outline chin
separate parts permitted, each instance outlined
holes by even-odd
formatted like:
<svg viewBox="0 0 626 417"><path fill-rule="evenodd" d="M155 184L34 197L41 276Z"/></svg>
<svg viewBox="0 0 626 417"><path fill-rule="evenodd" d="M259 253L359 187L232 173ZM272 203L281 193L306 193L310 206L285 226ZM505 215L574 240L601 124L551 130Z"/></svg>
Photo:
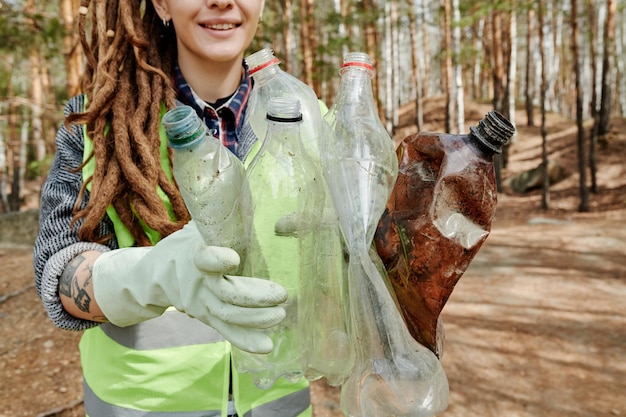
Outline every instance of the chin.
<svg viewBox="0 0 626 417"><path fill-rule="evenodd" d="M231 62L236 60L239 61L242 61L245 48L243 49L233 46L227 46L219 48L212 48L203 54L210 60L215 62L226 63Z"/></svg>

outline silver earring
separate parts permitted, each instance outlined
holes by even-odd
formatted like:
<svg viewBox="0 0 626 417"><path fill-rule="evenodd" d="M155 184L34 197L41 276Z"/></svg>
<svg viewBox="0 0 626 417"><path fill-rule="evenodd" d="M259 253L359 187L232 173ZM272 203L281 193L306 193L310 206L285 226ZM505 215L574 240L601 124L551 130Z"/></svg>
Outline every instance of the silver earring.
<svg viewBox="0 0 626 417"><path fill-rule="evenodd" d="M165 18L162 19L163 26L167 28L168 26L169 28L170 22L170 21Z"/></svg>

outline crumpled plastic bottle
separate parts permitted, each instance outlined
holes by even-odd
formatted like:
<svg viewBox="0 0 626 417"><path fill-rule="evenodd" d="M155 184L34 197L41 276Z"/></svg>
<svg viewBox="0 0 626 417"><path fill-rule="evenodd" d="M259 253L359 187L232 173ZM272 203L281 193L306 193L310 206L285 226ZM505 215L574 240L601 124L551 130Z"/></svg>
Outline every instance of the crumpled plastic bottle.
<svg viewBox="0 0 626 417"><path fill-rule="evenodd" d="M334 146L327 147L322 159L326 178L338 212L342 231L349 251L349 267L348 296L345 301L350 310L348 327L350 338L356 349L354 368L342 385L341 408L348 417L377 417L386 416L431 417L447 408L448 392L447 379L439 361L433 353L412 338L389 290L387 279L371 257L370 250L378 221L383 212L397 176L398 164L392 139L384 128L376 112L371 83L373 68L368 54L356 52L346 55L341 71L341 84L334 103L325 117L334 132Z"/></svg>
<svg viewBox="0 0 626 417"><path fill-rule="evenodd" d="M247 220L251 215L250 208L246 206L250 191L245 175L245 170L241 161L217 139L211 136L205 124L191 106L179 106L170 110L163 116L162 121L170 146L173 150L173 174L191 216L197 224L199 232L207 245L228 247L238 252L242 261L245 259L248 243Z"/></svg>
<svg viewBox="0 0 626 417"><path fill-rule="evenodd" d="M303 293L303 282L315 276L315 248L319 245L316 232L319 228L325 198L322 175L308 155L301 142L300 129L302 119L299 100L286 98L272 98L267 115L268 127L262 147L252 161L247 171L247 178L250 186L254 216L247 259L242 270L245 276L265 277L284 286L290 296L283 305L287 313L286 318L277 325L264 331L272 340L275 348L268 354L253 354L236 348L232 350L233 363L238 372L249 373L257 388L269 389L281 376L294 384L303 377L300 335L299 326L308 326L299 313L299 304L305 300Z"/></svg>
<svg viewBox="0 0 626 417"><path fill-rule="evenodd" d="M411 333L415 339L441 357L443 350L443 325L440 314L453 289L489 234L496 207L497 195L493 158L513 135L515 130L511 123L497 112L491 111L465 135L434 133L420 133L406 137L398 147L399 175L384 213L377 228L374 240Z"/></svg>

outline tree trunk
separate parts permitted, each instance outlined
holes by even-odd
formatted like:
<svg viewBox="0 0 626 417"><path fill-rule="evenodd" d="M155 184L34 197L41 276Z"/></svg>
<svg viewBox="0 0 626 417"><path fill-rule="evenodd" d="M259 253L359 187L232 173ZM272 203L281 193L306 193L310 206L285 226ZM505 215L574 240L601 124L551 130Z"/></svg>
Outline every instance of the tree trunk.
<svg viewBox="0 0 626 417"><path fill-rule="evenodd" d="M527 31L526 62L525 101L527 120L527 126L534 126L534 110L535 84L533 75L536 68L532 64L534 61L534 49L535 29L534 25L535 21L534 17L535 15L533 8L529 7L527 15Z"/></svg>
<svg viewBox="0 0 626 417"><path fill-rule="evenodd" d="M615 24L616 4L616 0L607 0L607 16L604 34L604 47L602 69L602 86L599 116L598 136L603 136L610 132L611 101L612 97L611 90L613 87L611 80L611 61L615 55Z"/></svg>
<svg viewBox="0 0 626 417"><path fill-rule="evenodd" d="M586 182L586 176L587 162L585 142L585 133L583 123L583 94L581 84L581 74L579 60L579 41L578 14L578 9L577 0L571 0L572 47L576 97L576 112L577 134L578 165L579 169L579 192L580 198L579 211L586 212L589 210L589 194Z"/></svg>
<svg viewBox="0 0 626 417"><path fill-rule="evenodd" d="M508 70L506 78L506 95L507 100L504 106L505 115L514 126L515 124L516 102L517 60L517 18L516 14L517 4L516 0L510 0L511 10L510 10L508 30L508 55L507 64ZM510 147L517 137L513 136L512 140L506 143L502 148L502 152L500 156L502 163L502 168L506 168L508 165Z"/></svg>
<svg viewBox="0 0 626 417"><path fill-rule="evenodd" d="M384 43L382 55L383 59L381 63L379 72L382 72L383 76L381 82L384 88L384 118L382 118L386 129L390 134L393 134L393 118L394 96L394 74L397 70L394 57L393 24L393 14L392 10L394 1L392 0L384 3L384 22L383 26L384 30L383 37Z"/></svg>
<svg viewBox="0 0 626 417"><path fill-rule="evenodd" d="M339 35L348 39L352 38L351 26L345 24L348 16L349 5L350 1L348 0L335 0L336 6L341 17L341 21L339 25ZM341 56L346 55L349 51L349 46L343 43L342 47Z"/></svg>
<svg viewBox="0 0 626 417"><path fill-rule="evenodd" d="M60 10L65 30L65 34L63 40L66 76L67 90L70 97L79 93L81 89L80 82L80 78L83 70L82 53L82 48L78 37L77 24L75 17L80 5L80 0L61 0L60 5Z"/></svg>
<svg viewBox="0 0 626 417"><path fill-rule="evenodd" d="M17 163L14 170L12 189L12 196L14 197L12 206L14 211L19 211L23 198L25 188L25 184L27 163L27 146L29 135L29 121L24 121L21 126L19 147L17 154Z"/></svg>
<svg viewBox="0 0 626 417"><path fill-rule="evenodd" d="M45 145L44 157L50 154L54 154L56 145L55 141L57 129L59 122L56 112L50 112L48 111L43 113L44 123L44 133L43 133ZM44 102L52 105L56 104L52 78L49 63L47 67L41 72L44 95Z"/></svg>
<svg viewBox="0 0 626 417"><path fill-rule="evenodd" d="M461 134L465 132L464 103L463 77L461 59L461 18L459 6L459 0L452 0L453 27L452 36L454 56L453 58L454 66L454 84L455 100L456 121L455 125L456 129L456 133Z"/></svg>
<svg viewBox="0 0 626 417"><path fill-rule="evenodd" d="M401 88L402 84L400 79L402 64L400 57L398 45L400 45L400 33L398 25L399 17L398 4L398 0L391 0L391 6L390 25L392 64L391 78L390 80L391 86L390 90L391 94L391 99L387 101L391 104L388 114L390 115L390 124L388 121L388 131L393 136L399 124L399 109L401 101Z"/></svg>
<svg viewBox="0 0 626 417"><path fill-rule="evenodd" d="M482 85L481 81L482 77L482 69L484 56L483 49L483 40L485 24L485 19L482 17L478 20L476 33L473 44L475 52L474 54L473 77L473 83L472 90L474 99L481 99L484 97L482 89Z"/></svg>
<svg viewBox="0 0 626 417"><path fill-rule="evenodd" d="M517 0L511 0L511 8L509 25L510 45L509 70L507 78L508 100L508 108L509 112L508 117L510 122L515 126L516 100L517 60L517 18L516 14L517 10Z"/></svg>
<svg viewBox="0 0 626 417"><path fill-rule="evenodd" d="M426 21L426 13L428 2L427 0L421 0L420 3L422 12L420 22L421 20L422 38L422 47L425 52L425 56L428 56L429 46L429 38ZM423 63L424 67L422 88L423 87L422 93L422 97L429 97L429 88L430 84L429 80L430 60L426 58Z"/></svg>
<svg viewBox="0 0 626 417"><path fill-rule="evenodd" d="M501 113L505 113L504 108L504 71L503 54L502 33L501 12L492 9L492 46L493 68L492 74L493 86L493 106L495 110ZM496 186L498 191L502 191L502 171L504 164L502 154L494 156L494 164L496 180Z"/></svg>
<svg viewBox="0 0 626 417"><path fill-rule="evenodd" d="M511 51L509 14L502 11L500 13L500 19L502 50L501 54L502 58L502 107L501 112L506 118L510 118L509 101L509 80L508 75L510 68L510 57Z"/></svg>
<svg viewBox="0 0 626 417"><path fill-rule="evenodd" d="M6 213L9 209L9 205L7 192L7 177L9 172L8 167L6 155L8 150L5 142L5 138L3 134L2 130L0 130L0 213Z"/></svg>
<svg viewBox="0 0 626 417"><path fill-rule="evenodd" d="M305 83L311 87L313 87L314 52L311 40L310 25L310 20L314 17L310 15L309 4L311 0L300 0L299 4L300 18L300 42L302 54L302 60L303 66L301 75L299 78Z"/></svg>
<svg viewBox="0 0 626 417"><path fill-rule="evenodd" d="M20 168L20 139L19 134L18 107L14 93L13 76L8 79L7 94L7 100L8 104L7 109L7 126L6 130L7 136L6 140L7 154L6 160L7 166L6 177L6 181L10 188L10 192L7 198L7 211L18 211L20 202L19 178ZM11 64L14 64L14 58L10 57Z"/></svg>
<svg viewBox="0 0 626 417"><path fill-rule="evenodd" d="M283 25L282 33L283 33L284 52L283 54L285 58L283 68L287 72L291 74L295 74L294 63L296 60L295 56L294 35L295 31L293 19L289 19L288 23ZM290 0L284 0L283 5L283 13L288 16L293 16L293 2Z"/></svg>
<svg viewBox="0 0 626 417"><path fill-rule="evenodd" d="M618 104L619 115L623 117L626 116L626 50L624 46L626 43L626 26L623 24L617 26L616 39L616 47L615 56L617 68L617 95L619 99ZM626 22L626 7L621 7L621 16L616 17L616 21Z"/></svg>
<svg viewBox="0 0 626 417"><path fill-rule="evenodd" d="M546 65L548 84L546 92L546 99L548 108L554 111L562 112L563 108L562 104L563 96L568 96L564 92L559 74L561 69L562 38L564 14L563 9L559 4L559 0L554 0L550 2L551 12L549 15L552 19L551 24L552 34L550 47L551 49L549 54L545 54L545 58L552 57L549 61L546 58ZM544 23L545 19L546 14L544 14Z"/></svg>
<svg viewBox="0 0 626 417"><path fill-rule="evenodd" d="M444 6L444 17L443 26L444 35L443 40L444 66L445 81L446 101L445 128L445 132L449 133L453 133L453 121L455 117L454 100L454 85L452 63L452 13L451 0L443 0Z"/></svg>
<svg viewBox="0 0 626 417"><path fill-rule="evenodd" d="M359 13L365 16L364 29L366 45L366 52L372 59L374 68L376 69L372 83L373 93L377 103L378 112L382 119L384 119L384 113L379 99L380 95L380 79L379 52L378 31L377 24L379 12L376 2L372 0L364 0L358 4L360 8Z"/></svg>
<svg viewBox="0 0 626 417"><path fill-rule="evenodd" d="M494 66L492 75L493 79L493 106L496 111L503 113L504 101L504 90L503 85L504 75L502 36L501 12L494 10L492 12L492 50Z"/></svg>
<svg viewBox="0 0 626 417"><path fill-rule="evenodd" d="M543 1L539 0L537 3L538 11L538 18L539 44L541 67L540 107L541 111L541 124L542 146L542 208L546 211L549 207L549 186L550 186L548 172L547 132L546 119L546 93L547 89L546 68L544 37L544 13L545 13Z"/></svg>
<svg viewBox="0 0 626 417"><path fill-rule="evenodd" d="M596 171L595 151L597 140L599 124L599 115L597 98L598 84L598 55L597 51L598 27L598 17L595 8L595 1L588 1L588 13L590 22L589 29L588 41L590 49L591 73L591 86L590 113L594 121L590 136L589 147L589 163L591 184L590 189L594 194L598 192Z"/></svg>
<svg viewBox="0 0 626 417"><path fill-rule="evenodd" d="M30 83L30 92L31 100L30 113L32 129L32 142L35 153L35 161L43 161L46 153L46 145L44 137L43 122L43 111L45 103L43 74L45 70L42 64L37 43L33 43L30 49L29 55ZM28 0L25 6L25 11L30 15L34 16L37 12L34 0ZM35 21L29 21L33 28L35 31ZM27 163L26 158L25 154L23 168L25 168Z"/></svg>
<svg viewBox="0 0 626 417"><path fill-rule="evenodd" d="M420 50L417 37L416 16L413 0L408 0L409 26L409 33L412 53L411 54L412 60L411 85L415 86L415 107L416 111L415 124L416 122L418 132L422 132L424 127L423 125L422 86L423 79L422 81L421 67L420 63L426 59L426 51Z"/></svg>
<svg viewBox="0 0 626 417"><path fill-rule="evenodd" d="M32 105L31 109L32 137L32 142L34 146L36 161L41 161L45 158L46 150L43 129L43 117L44 99L42 75L42 66L39 58L39 54L37 50L33 49L30 54L29 61L30 65L31 83L31 95Z"/></svg>
<svg viewBox="0 0 626 417"><path fill-rule="evenodd" d="M311 66L310 69L311 76L310 77L311 81L310 86L315 92L317 97L321 97L321 77L317 76L316 69L318 65L317 46L318 42L314 8L314 0L306 0L306 10L307 16L306 23L308 27L308 35L309 33L308 46L311 54L310 61Z"/></svg>

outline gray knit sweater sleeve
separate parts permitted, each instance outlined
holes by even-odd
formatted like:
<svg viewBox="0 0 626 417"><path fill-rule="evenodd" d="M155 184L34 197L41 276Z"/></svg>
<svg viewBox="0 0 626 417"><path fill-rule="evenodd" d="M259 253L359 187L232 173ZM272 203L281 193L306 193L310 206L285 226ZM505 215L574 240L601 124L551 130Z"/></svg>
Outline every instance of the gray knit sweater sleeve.
<svg viewBox="0 0 626 417"><path fill-rule="evenodd" d="M107 246L91 242L80 241L77 232L80 222L71 226L72 212L82 184L82 172L75 169L82 163L84 146L83 134L81 126L71 126L69 129L62 125L57 134L56 141L56 151L53 163L41 191L39 230L35 243L33 259L37 292L49 317L57 327L70 330L83 330L98 325L98 323L76 318L70 315L63 309L58 293L59 279L68 264L75 256L86 251L93 250L104 252L117 247L117 242L113 239ZM65 115L83 110L83 96L78 96L71 99L65 107ZM108 217L100 225L101 236L113 233L113 227ZM87 192L82 202L83 207L89 197Z"/></svg>

